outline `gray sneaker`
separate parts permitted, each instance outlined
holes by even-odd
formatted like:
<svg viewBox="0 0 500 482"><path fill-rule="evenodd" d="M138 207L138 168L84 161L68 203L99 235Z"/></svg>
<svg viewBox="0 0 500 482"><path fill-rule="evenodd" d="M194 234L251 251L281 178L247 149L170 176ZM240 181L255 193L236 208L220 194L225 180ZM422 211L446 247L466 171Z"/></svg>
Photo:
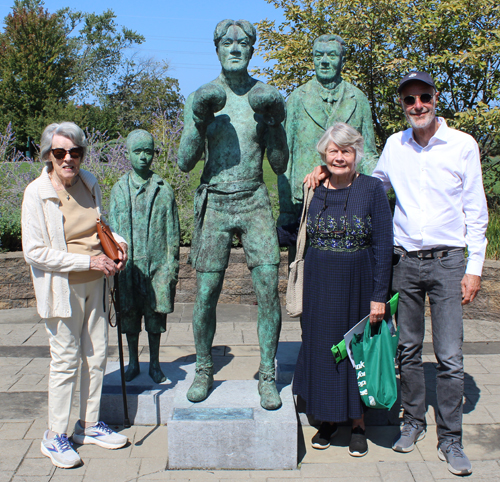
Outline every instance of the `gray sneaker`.
<svg viewBox="0 0 500 482"><path fill-rule="evenodd" d="M48 438L48 429L44 434L41 444L41 453L50 458L52 462L56 467L65 468L72 468L81 465L81 460L79 455L72 447L70 442L68 439L66 434L56 435L52 438Z"/></svg>
<svg viewBox="0 0 500 482"><path fill-rule="evenodd" d="M85 428L82 427L78 420L75 425L75 430L72 437L73 441L81 445L88 444L94 444L107 449L117 449L125 446L128 442L128 438L124 435L117 433L111 429L102 421L93 426Z"/></svg>
<svg viewBox="0 0 500 482"><path fill-rule="evenodd" d="M438 456L440 460L447 462L449 471L456 475L468 475L472 473L472 469L470 461L463 451L463 446L457 441L449 443L441 443L438 449Z"/></svg>
<svg viewBox="0 0 500 482"><path fill-rule="evenodd" d="M425 428L417 426L410 422L405 422L401 429L399 437L397 437L392 447L393 450L398 452L407 453L413 451L415 447L416 442L421 440L425 437L426 433Z"/></svg>

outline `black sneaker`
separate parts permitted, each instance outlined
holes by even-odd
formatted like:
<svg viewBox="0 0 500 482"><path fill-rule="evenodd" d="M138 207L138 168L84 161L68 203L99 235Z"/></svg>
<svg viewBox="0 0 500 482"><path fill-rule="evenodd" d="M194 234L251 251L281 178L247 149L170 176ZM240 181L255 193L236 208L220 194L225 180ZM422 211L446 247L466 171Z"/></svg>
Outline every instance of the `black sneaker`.
<svg viewBox="0 0 500 482"><path fill-rule="evenodd" d="M367 440L365 435L365 431L361 427L357 426L358 427L353 428L351 432L351 438L348 451L350 455L356 457L361 457L367 454L368 450Z"/></svg>
<svg viewBox="0 0 500 482"><path fill-rule="evenodd" d="M316 449L327 449L330 445L330 441L332 437L336 435L338 431L338 427L335 422L333 425L327 422L322 422L320 426L319 430L312 439L312 447Z"/></svg>

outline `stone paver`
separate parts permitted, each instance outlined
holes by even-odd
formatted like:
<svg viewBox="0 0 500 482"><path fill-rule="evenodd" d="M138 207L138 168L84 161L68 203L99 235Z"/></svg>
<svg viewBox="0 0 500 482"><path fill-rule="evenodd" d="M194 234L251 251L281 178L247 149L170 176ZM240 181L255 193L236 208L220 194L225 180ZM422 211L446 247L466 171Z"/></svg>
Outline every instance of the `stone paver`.
<svg viewBox="0 0 500 482"><path fill-rule="evenodd" d="M10 310L0 310L0 459L0 482L63 482L94 482L100 480L123 482L163 481L233 481L246 480L254 482L307 481L343 481L418 482L458 480L437 457L436 446L435 408L436 404L435 382L437 362L432 352L431 322L426 319L425 354L423 358L426 376L428 411L426 417L429 428L426 436L409 455L391 451L392 440L398 432L398 426L370 426L367 430L369 453L361 459L350 457L347 451L350 434L349 426L342 426L331 447L322 451L312 449L309 442L317 429L305 424L300 432L299 469L288 471L243 471L165 470L168 463L167 426L119 428L131 441L124 449L110 451L94 446L75 446L85 464L72 470L56 469L40 451L40 439L46 426L47 401L46 397L48 368L50 362L44 325L33 308ZM465 370L464 443L466 451L473 464L473 473L467 481L500 481L500 322L484 320L466 320L464 324L465 338L464 350ZM253 305L219 305L217 330L213 350L216 380L255 379L258 369L260 356L257 334L257 307ZM162 336L160 353L161 361L191 363L196 359L191 325L193 304L178 304L174 313L168 316L167 332ZM278 357L280 365L293 366L300 344L300 322L284 314ZM118 361L116 329L110 329L110 360ZM147 334L142 331L140 361L149 361ZM77 419L77 398L70 427Z"/></svg>

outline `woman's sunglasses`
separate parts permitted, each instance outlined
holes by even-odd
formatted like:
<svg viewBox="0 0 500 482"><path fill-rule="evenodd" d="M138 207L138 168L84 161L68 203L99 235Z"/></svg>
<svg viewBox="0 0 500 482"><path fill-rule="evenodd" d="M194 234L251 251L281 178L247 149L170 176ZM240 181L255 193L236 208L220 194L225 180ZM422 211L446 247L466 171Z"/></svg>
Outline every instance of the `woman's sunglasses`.
<svg viewBox="0 0 500 482"><path fill-rule="evenodd" d="M425 93L421 95L409 95L403 98L403 101L405 105L410 106L414 105L416 102L416 98L420 98L420 100L423 104L427 104L430 103L434 96L434 94Z"/></svg>
<svg viewBox="0 0 500 482"><path fill-rule="evenodd" d="M67 152L69 154L72 159L78 159L82 157L84 149L81 147L75 147L68 150L66 150L61 148L57 148L51 149L51 151L56 160L63 160L66 156Z"/></svg>

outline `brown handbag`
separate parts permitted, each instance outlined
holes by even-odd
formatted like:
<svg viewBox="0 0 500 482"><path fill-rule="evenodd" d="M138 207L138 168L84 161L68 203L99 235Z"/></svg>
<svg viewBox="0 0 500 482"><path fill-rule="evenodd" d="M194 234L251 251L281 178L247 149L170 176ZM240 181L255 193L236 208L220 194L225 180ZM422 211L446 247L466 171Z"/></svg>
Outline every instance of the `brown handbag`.
<svg viewBox="0 0 500 482"><path fill-rule="evenodd" d="M97 221L97 233L103 250L106 256L107 256L116 263L120 262L118 252L123 252L123 250L113 237L111 230L107 224L99 217Z"/></svg>

